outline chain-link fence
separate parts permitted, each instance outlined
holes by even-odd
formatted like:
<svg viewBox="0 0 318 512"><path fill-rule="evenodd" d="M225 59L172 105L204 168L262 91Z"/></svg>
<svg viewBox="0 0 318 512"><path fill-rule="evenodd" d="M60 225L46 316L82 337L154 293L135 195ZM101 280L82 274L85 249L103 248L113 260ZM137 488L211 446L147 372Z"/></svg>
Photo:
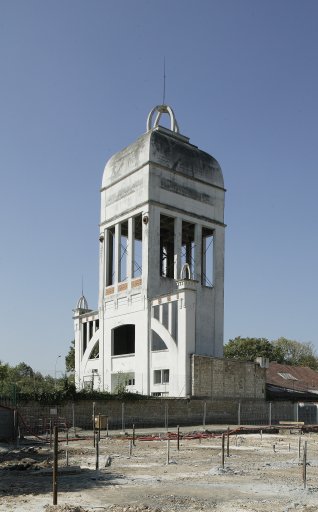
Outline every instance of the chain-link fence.
<svg viewBox="0 0 318 512"><path fill-rule="evenodd" d="M66 430L70 428L87 430L93 428L93 417L97 418L99 414L102 419L102 428L125 431L134 425L139 428L156 427L160 429L166 429L170 427L191 425L206 428L210 425L252 425L256 426L279 424L279 421L298 421L298 406L291 402L268 402L260 400L246 400L242 401L228 400L174 399L146 399L142 400L123 402L119 400L84 400L62 404L44 405L38 402L21 402L16 405L20 435L31 435L46 436L53 426L58 426L60 431Z"/></svg>

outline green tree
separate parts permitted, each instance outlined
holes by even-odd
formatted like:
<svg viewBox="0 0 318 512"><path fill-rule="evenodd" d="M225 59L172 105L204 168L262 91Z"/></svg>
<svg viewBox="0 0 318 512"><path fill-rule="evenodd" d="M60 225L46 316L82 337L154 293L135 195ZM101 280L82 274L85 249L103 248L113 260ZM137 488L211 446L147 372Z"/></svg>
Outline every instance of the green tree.
<svg viewBox="0 0 318 512"><path fill-rule="evenodd" d="M281 337L271 343L275 350L277 362L294 366L298 365L301 366L307 366L313 369L318 370L318 361L316 353L312 343L308 342L304 343L294 340L290 340L283 337Z"/></svg>
<svg viewBox="0 0 318 512"><path fill-rule="evenodd" d="M265 357L270 359L268 360L275 360L275 351L274 347L270 341L265 338L241 338L240 336L230 340L224 347L224 357L226 358L249 361L255 361L256 357Z"/></svg>
<svg viewBox="0 0 318 512"><path fill-rule="evenodd" d="M66 371L73 372L75 371L75 340L72 340L71 343L68 354L66 355L65 360Z"/></svg>
<svg viewBox="0 0 318 512"><path fill-rule="evenodd" d="M3 392L5 387L5 384L7 380L9 369L9 365L1 362L0 360L0 392Z"/></svg>

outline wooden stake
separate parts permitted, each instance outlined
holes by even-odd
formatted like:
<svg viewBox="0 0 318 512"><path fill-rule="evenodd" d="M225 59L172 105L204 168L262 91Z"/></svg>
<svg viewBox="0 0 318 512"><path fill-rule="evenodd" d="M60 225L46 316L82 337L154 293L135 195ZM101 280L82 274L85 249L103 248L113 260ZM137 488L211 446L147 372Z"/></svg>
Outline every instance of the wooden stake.
<svg viewBox="0 0 318 512"><path fill-rule="evenodd" d="M68 468L69 464L69 453L67 448L66 450L66 465Z"/></svg>
<svg viewBox="0 0 318 512"><path fill-rule="evenodd" d="M177 449L179 452L180 448L180 428L178 424L177 429Z"/></svg>
<svg viewBox="0 0 318 512"><path fill-rule="evenodd" d="M53 460L53 505L57 505L58 485L58 428L56 425L54 428L54 439Z"/></svg>

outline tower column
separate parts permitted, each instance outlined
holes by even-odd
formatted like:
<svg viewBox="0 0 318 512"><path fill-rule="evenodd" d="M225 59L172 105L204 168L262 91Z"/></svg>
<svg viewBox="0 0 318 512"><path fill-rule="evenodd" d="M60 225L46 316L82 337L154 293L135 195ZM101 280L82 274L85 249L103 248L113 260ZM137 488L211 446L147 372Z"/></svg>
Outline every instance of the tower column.
<svg viewBox="0 0 318 512"><path fill-rule="evenodd" d="M194 248L195 254L194 275L194 279L199 280L197 281L202 282L201 276L202 268L202 226L199 224L195 224L195 250Z"/></svg>
<svg viewBox="0 0 318 512"><path fill-rule="evenodd" d="M114 272L114 284L118 284L120 277L120 235L121 237L120 229L120 225L118 222L115 226L115 248L114 267L115 265Z"/></svg>
<svg viewBox="0 0 318 512"><path fill-rule="evenodd" d="M174 241L174 279L178 279L180 278L181 266L181 257L182 235L182 220L180 217L176 217L174 223L174 234L175 232Z"/></svg>
<svg viewBox="0 0 318 512"><path fill-rule="evenodd" d="M127 261L127 276L129 282L132 278L133 272L134 250L134 220L131 216L128 220L128 232Z"/></svg>

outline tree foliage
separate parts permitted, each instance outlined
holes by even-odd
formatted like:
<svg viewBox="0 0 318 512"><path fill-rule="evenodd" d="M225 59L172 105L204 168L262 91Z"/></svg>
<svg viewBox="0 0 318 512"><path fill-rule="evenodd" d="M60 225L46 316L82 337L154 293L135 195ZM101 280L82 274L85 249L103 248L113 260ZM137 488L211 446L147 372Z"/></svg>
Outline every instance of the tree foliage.
<svg viewBox="0 0 318 512"><path fill-rule="evenodd" d="M265 338L246 338L236 337L228 342L224 347L224 357L238 360L253 361L258 357L266 357L271 361L275 361L282 364L297 366L307 366L318 371L318 360L312 343L303 343L293 340L289 340L283 337L270 341Z"/></svg>
<svg viewBox="0 0 318 512"><path fill-rule="evenodd" d="M281 337L272 342L275 349L275 353L277 354L277 362L294 366L296 365L303 366L307 366L313 369L318 370L318 362L316 353L312 343L306 342L307 343L302 343L295 340L291 340Z"/></svg>
<svg viewBox="0 0 318 512"><path fill-rule="evenodd" d="M69 349L69 351L65 358L65 363L66 371L70 372L74 372L75 370L75 340L72 340L71 345Z"/></svg>
<svg viewBox="0 0 318 512"><path fill-rule="evenodd" d="M230 340L224 347L224 357L233 359L249 361L255 361L256 357L265 357L274 360L274 348L271 342L264 338L241 338L240 336Z"/></svg>

